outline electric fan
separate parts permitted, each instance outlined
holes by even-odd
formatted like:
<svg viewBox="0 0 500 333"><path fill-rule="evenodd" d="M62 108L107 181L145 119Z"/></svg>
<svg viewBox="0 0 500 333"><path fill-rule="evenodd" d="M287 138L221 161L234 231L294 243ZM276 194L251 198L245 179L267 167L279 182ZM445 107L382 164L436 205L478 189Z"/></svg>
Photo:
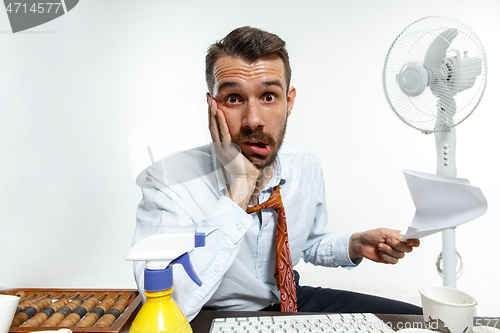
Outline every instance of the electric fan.
<svg viewBox="0 0 500 333"><path fill-rule="evenodd" d="M383 86L386 98L393 111L406 124L427 134L434 133L437 153L437 174L443 176L456 177L457 171L455 162L456 142L455 126L462 122L475 110L483 95L486 83L486 57L481 42L473 31L463 23L452 18L435 16L421 19L409 25L393 42L386 57L383 69ZM443 230L443 282L445 286L456 287L455 229Z"/></svg>

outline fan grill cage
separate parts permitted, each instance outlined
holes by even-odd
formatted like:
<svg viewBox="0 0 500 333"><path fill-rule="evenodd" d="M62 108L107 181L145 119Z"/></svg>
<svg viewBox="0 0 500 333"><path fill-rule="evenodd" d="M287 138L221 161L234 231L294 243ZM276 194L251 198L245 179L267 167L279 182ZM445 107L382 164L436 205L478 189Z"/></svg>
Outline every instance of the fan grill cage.
<svg viewBox="0 0 500 333"><path fill-rule="evenodd" d="M385 60L383 71L383 84L386 97L389 104L398 117L410 126L427 133L441 130L445 130L457 125L467 118L475 109L482 97L486 82L486 57L480 41L473 31L463 23L447 17L428 17L419 20L408 26L395 40L391 46ZM413 97L408 96L402 92L396 80L396 76L405 65L412 62L422 64L431 43L442 33L451 28L457 29L458 33L451 43L446 52L446 58L473 59L481 69L472 86L460 92L461 87L454 85L457 80L448 82L449 88L458 91L454 96L456 107L456 113L448 115L449 120L446 126L442 128L435 128L438 114L438 99L428 86L420 95ZM455 69L455 73L459 70L463 78L467 78L469 71L460 61ZM447 74L438 68L444 67L442 59L440 63L432 64L437 74ZM447 105L450 101L442 100L443 105ZM469 74L470 80L474 79ZM453 76L453 72L448 74Z"/></svg>

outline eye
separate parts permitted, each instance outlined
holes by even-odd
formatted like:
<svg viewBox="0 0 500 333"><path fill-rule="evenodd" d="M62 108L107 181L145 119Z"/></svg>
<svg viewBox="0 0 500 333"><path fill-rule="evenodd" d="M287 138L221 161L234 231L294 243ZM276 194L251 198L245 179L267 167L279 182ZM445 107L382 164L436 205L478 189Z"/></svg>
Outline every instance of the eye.
<svg viewBox="0 0 500 333"><path fill-rule="evenodd" d="M226 102L230 104L235 104L239 102L239 99L237 95L231 95L226 98Z"/></svg>
<svg viewBox="0 0 500 333"><path fill-rule="evenodd" d="M271 93L268 93L264 95L264 98L265 102L272 102L276 99L276 95Z"/></svg>

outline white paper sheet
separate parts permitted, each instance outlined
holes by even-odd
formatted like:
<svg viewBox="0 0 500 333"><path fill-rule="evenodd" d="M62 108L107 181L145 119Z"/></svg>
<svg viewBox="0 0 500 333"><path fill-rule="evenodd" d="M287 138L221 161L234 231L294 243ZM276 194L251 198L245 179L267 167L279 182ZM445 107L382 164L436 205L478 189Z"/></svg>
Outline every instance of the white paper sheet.
<svg viewBox="0 0 500 333"><path fill-rule="evenodd" d="M467 179L454 178L425 173L409 170L404 170L403 172L416 209L413 220L402 240L405 241L409 239L418 239L473 220L483 215L487 209L487 202L481 190L477 187L473 187Z"/></svg>

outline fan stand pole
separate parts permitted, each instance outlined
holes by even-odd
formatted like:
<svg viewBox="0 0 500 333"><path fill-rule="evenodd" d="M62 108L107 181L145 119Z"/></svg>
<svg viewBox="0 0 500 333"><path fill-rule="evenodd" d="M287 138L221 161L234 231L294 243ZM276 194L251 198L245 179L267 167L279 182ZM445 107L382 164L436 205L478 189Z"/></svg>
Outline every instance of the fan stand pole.
<svg viewBox="0 0 500 333"><path fill-rule="evenodd" d="M454 126L448 130L439 132L434 132L436 145L437 157L437 174L441 176L453 177L457 177L457 170L455 161L456 143L456 130ZM449 287L456 288L456 253L455 232L455 228L453 228L442 231L442 243L443 285Z"/></svg>
<svg viewBox="0 0 500 333"><path fill-rule="evenodd" d="M442 232L442 237L443 245L442 254L443 276L443 285L447 287L456 288L456 255L455 232L455 228L450 228Z"/></svg>

